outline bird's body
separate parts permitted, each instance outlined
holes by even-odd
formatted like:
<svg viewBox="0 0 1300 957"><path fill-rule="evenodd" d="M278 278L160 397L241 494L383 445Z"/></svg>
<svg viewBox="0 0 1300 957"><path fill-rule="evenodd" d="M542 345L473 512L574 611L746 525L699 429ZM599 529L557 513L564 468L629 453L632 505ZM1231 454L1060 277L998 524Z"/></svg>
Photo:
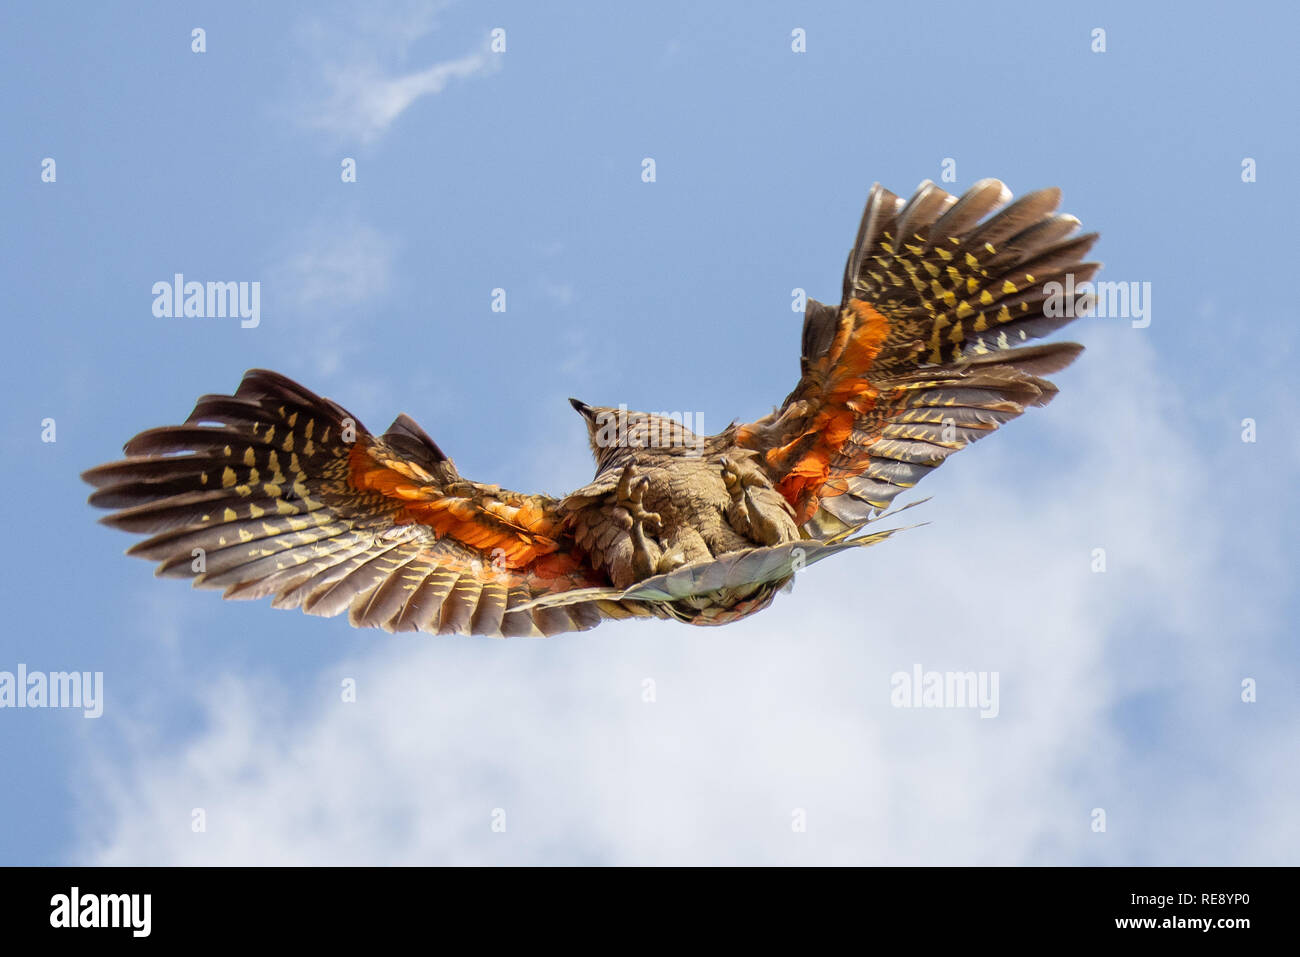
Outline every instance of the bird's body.
<svg viewBox="0 0 1300 957"><path fill-rule="evenodd" d="M586 419L600 469L595 481L565 497L559 511L570 517L574 543L615 587L625 589L686 566L699 566L748 549L801 541L792 508L753 461L757 454L736 446L734 426L717 436L699 437L670 420L643 413L627 413L628 428L611 430L626 437L604 448L598 439L601 418L621 415L613 409L594 409L574 402ZM737 581L715 591L688 596L666 608L673 617L693 623L721 623L741 616L730 613L743 603L746 613L765 606L787 577L775 582Z"/></svg>
<svg viewBox="0 0 1300 957"><path fill-rule="evenodd" d="M224 588L227 598L273 597L273 604L331 616L347 609L354 625L445 633L544 635L588 628L607 618L657 617L717 625L760 611L799 569L841 550L877 543L893 532L862 532L893 500L951 454L1056 393L1043 376L1067 366L1082 348L1070 343L1022 346L1071 320L1079 308L1053 309L1051 288L1067 275L1082 283L1099 267L1080 261L1096 235L1072 237L1078 221L1054 213L1059 197L1054 189L1034 193L987 219L1009 197L1001 183L987 179L958 199L927 183L907 202L874 187L846 268L840 307L809 301L804 321L800 381L781 406L759 421L700 437L674 418L572 402L585 421L598 470L592 482L562 498L518 493L466 480L424 431L404 414L383 435L372 435L342 407L273 372L251 370L233 396L205 395L184 425L148 430L126 444L127 459L87 471L94 505L117 509L106 523L151 536L130 551L160 562L159 574L191 578L199 586Z"/></svg>

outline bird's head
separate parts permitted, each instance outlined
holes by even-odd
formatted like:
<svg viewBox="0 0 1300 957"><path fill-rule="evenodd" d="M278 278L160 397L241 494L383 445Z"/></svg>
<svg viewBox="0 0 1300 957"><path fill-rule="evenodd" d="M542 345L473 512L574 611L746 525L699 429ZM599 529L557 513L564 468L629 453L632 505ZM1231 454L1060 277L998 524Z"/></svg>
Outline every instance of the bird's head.
<svg viewBox="0 0 1300 957"><path fill-rule="evenodd" d="M682 414L665 414L631 411L624 405L613 407L591 406L575 398L570 398L570 402L583 418L587 428L589 443L599 471L603 470L612 462L620 461L628 457L628 450L653 449L668 455L700 455L705 439L684 425Z"/></svg>

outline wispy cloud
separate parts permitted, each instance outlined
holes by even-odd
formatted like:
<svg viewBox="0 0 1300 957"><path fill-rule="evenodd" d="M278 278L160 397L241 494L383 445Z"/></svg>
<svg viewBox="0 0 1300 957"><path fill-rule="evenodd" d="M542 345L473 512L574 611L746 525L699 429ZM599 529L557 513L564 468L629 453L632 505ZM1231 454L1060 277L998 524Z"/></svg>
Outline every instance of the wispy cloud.
<svg viewBox="0 0 1300 957"><path fill-rule="evenodd" d="M380 137L416 100L441 93L450 83L495 71L500 59L486 52L486 36L482 49L420 67L409 64L411 48L435 30L437 13L446 3L381 4L377 8L349 9L345 15L327 21L315 18L305 21L298 30L300 43L318 65L315 84L300 90L299 120L309 128L325 131L342 139L368 143Z"/></svg>
<svg viewBox="0 0 1300 957"><path fill-rule="evenodd" d="M541 293L553 304L562 308L571 306L576 301L576 290L571 282L558 282L550 280L543 280L541 284Z"/></svg>
<svg viewBox="0 0 1300 957"><path fill-rule="evenodd" d="M374 299L386 293L392 283L392 263L396 244L373 227L353 222L340 222L331 224L321 224L301 232L286 244L292 251L284 253L272 270L278 293L299 309L346 308Z"/></svg>
<svg viewBox="0 0 1300 957"><path fill-rule="evenodd" d="M1165 408L1177 394L1145 341L1132 335L1092 349L1056 404L1035 416L1062 440L1048 481L1020 486L1015 445L1027 439L1021 422L950 462L940 497L925 508L935 524L858 555L820 564L759 617L718 631L655 623L617 623L548 642L387 638L377 653L325 670L316 700L291 713L274 681L232 677L195 693L210 726L171 749L148 749L99 772L111 821L83 857L94 863L1062 863L1294 863L1300 841L1286 797L1300 784L1300 771L1284 762L1295 706L1241 704L1235 690L1246 669L1288 670L1277 660L1246 664L1218 622L1227 516L1202 507L1214 491L1184 424ZM889 676L916 663L939 670L992 670L1001 673L1001 715L986 721L968 711L901 711L889 705ZM1273 608L1232 611L1239 629L1286 629ZM343 676L357 679L357 703L341 702L337 685ZM1141 715L1145 706L1173 729L1169 741ZM207 809L208 833L191 832L190 811ZM1109 571L1093 573L1091 549L1107 548ZM1093 833L1090 814L1106 808L1108 831ZM806 834L790 826L797 808L807 813ZM495 809L505 811L506 832L492 830ZM655 703L643 701L646 678L654 681Z"/></svg>
<svg viewBox="0 0 1300 957"><path fill-rule="evenodd" d="M339 371L348 355L358 347L360 307L366 306L369 315L389 292L393 283L393 263L398 243L374 228L348 217L317 223L293 233L282 242L268 269L267 299L278 315L271 328L310 329L310 335L294 335L295 348L314 362L316 376L330 376Z"/></svg>
<svg viewBox="0 0 1300 957"><path fill-rule="evenodd" d="M334 71L327 77L332 91L317 110L306 118L310 126L365 142L372 141L386 131L393 121L419 98L439 93L452 81L488 72L494 62L486 53L475 53L456 59L437 63L425 69L397 77L384 76L370 67L354 66Z"/></svg>

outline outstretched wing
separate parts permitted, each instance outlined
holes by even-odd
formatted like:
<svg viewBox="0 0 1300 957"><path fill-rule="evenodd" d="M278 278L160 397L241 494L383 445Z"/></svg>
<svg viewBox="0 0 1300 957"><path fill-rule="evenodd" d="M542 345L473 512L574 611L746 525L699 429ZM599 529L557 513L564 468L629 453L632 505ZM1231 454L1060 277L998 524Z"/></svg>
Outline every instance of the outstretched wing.
<svg viewBox="0 0 1300 957"><path fill-rule="evenodd" d="M561 593L608 584L569 552L554 499L467 481L418 424L403 414L383 436L373 436L343 408L272 371L251 370L233 396L204 395L184 425L147 430L126 443L126 459L90 469L82 477L97 488L89 503L118 510L102 520L112 527L150 535L128 552L158 562L159 575L192 579L196 587L223 588L227 599L273 598L273 606L329 616L348 610L352 625L390 630L499 635L547 635L593 627L605 618L647 614L637 603L565 601ZM515 609L541 596L553 597L544 608Z"/></svg>
<svg viewBox="0 0 1300 957"><path fill-rule="evenodd" d="M800 382L776 412L737 431L738 444L759 451L769 474L796 511L797 521L815 536L833 535L872 516L956 451L1055 395L1056 387L1041 377L1065 368L1083 349L1076 343L1021 345L1054 331L1088 308L1086 302L1064 302L1059 293L1092 278L1100 264L1082 261L1097 234L1077 235L1078 219L1055 213L1061 196L1056 188L1031 193L994 215L1011 197L1002 182L984 179L958 199L930 182L923 183L907 203L877 184L870 193L858 235L846 265L840 308L809 301L804 323Z"/></svg>

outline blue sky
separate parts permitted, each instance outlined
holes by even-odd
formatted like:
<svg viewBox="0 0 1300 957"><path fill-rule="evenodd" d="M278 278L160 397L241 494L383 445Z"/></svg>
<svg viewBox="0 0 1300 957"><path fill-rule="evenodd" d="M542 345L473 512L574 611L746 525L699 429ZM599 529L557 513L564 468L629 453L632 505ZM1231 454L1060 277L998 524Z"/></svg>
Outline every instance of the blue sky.
<svg viewBox="0 0 1300 957"><path fill-rule="evenodd" d="M6 97L0 112L0 263L8 296L5 423L8 618L0 639L0 669L103 671L105 713L0 709L2 863L1297 863L1300 838L1288 796L1296 793L1297 427L1294 273L1297 12L1291 5L791 4L463 4L7 6L0 18ZM765 414L795 383L799 327L790 290L833 301L864 196L874 180L900 193L939 175L944 158L956 160L956 189L995 175L1017 192L1059 184L1066 209L1101 234L1102 278L1152 284L1152 324L1085 318L1067 331L1090 348L1058 381L1062 395L926 479L922 530L815 567L765 614L719 631L632 622L545 642L395 637L189 590L122 555L129 537L97 525L78 476L143 428L183 420L198 394L232 391L246 367L273 367L340 401L375 430L410 412L473 479L562 494L592 473L581 424L564 399L699 413L712 428ZM1000 716L891 708L889 675L916 665L1001 674ZM179 271L194 279L261 282L261 323L154 317L150 287ZM343 158L356 159L357 183L340 182ZM506 52L488 50L491 29L506 30ZM492 289L507 290L507 312L491 312ZM1258 701L1241 702L1243 679L1257 679ZM792 29L806 30L807 53L791 52ZM345 678L357 681L357 702L339 702ZM192 28L206 30L206 53L191 52ZM655 158L657 181L641 182L642 158ZM1095 27L1106 29L1106 53L1090 51ZM1104 575L1089 568L1096 547L1109 556Z"/></svg>

